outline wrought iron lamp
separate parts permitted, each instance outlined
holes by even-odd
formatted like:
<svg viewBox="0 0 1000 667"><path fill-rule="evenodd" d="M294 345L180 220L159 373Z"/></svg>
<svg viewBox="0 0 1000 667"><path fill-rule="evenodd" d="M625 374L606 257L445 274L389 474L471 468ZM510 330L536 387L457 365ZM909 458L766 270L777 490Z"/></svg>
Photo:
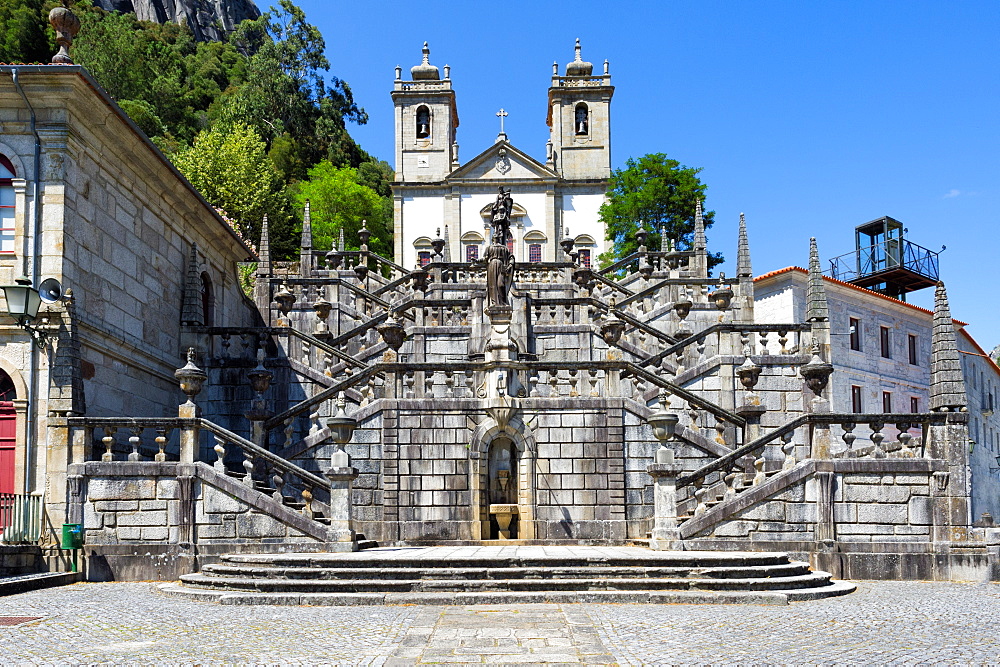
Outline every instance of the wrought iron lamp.
<svg viewBox="0 0 1000 667"><path fill-rule="evenodd" d="M55 290L50 290L44 294L32 287L32 281L24 275L15 279L15 284L2 286L6 300L8 313L16 321L17 325L29 333L34 340L42 347L46 347L49 339L49 334L34 326L33 323L37 317L39 308L42 302L53 303L61 298L57 281Z"/></svg>

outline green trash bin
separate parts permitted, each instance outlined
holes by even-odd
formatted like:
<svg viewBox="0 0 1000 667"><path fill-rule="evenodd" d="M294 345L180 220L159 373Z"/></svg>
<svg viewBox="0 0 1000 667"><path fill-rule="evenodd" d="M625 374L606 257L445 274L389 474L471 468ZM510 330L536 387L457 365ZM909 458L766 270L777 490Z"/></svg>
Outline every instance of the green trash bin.
<svg viewBox="0 0 1000 667"><path fill-rule="evenodd" d="M84 543L83 526L80 524L67 523L62 525L62 549L79 549L83 547Z"/></svg>

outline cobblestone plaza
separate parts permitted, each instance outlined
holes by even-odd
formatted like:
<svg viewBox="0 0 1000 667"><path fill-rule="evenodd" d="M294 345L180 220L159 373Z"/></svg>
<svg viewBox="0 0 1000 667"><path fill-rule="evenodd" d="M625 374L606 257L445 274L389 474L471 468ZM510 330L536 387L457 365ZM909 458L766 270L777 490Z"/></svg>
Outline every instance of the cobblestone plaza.
<svg viewBox="0 0 1000 667"><path fill-rule="evenodd" d="M37 617L16 625L0 626L0 664L184 663L331 664L393 665L479 663L496 664L703 664L707 663L992 664L1000 663L1000 637L994 623L1000 612L1000 585L993 583L861 582L853 595L785 606L585 604L578 605L318 607L237 607L165 597L149 583L82 584L5 597L0 603L0 617Z"/></svg>

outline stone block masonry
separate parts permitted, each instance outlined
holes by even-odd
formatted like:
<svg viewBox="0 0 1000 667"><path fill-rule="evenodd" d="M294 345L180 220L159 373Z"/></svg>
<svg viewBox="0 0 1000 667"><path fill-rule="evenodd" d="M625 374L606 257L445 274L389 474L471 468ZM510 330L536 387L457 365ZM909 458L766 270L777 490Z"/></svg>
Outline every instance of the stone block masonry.
<svg viewBox="0 0 1000 667"><path fill-rule="evenodd" d="M109 578L172 578L175 573L190 571L196 554L203 562L211 562L221 552L237 548L265 550L279 546L281 550L312 550L322 547L324 535L301 515L286 508L277 501L219 473L207 464L183 464L167 462L91 463L71 465L70 474L86 476L81 516L89 560L92 565L91 580ZM139 561L126 555L137 548L150 555L148 560Z"/></svg>

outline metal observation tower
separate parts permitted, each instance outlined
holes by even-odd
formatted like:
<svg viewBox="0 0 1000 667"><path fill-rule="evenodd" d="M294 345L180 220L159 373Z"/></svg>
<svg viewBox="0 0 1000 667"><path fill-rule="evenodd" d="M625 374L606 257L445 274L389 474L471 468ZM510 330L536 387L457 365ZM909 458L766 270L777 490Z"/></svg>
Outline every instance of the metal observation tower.
<svg viewBox="0 0 1000 667"><path fill-rule="evenodd" d="M900 221L886 216L855 227L856 250L831 259L829 275L833 278L875 291L904 301L907 293L935 285L939 279L939 254L903 238L906 230Z"/></svg>

